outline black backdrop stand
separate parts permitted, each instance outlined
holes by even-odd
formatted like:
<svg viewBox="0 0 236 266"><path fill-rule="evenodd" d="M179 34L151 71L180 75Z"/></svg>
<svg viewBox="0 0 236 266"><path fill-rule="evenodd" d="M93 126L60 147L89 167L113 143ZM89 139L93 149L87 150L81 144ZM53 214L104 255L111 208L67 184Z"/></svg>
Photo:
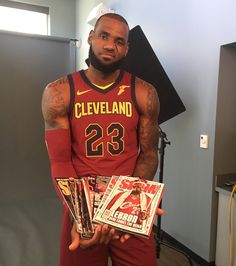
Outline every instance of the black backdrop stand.
<svg viewBox="0 0 236 266"><path fill-rule="evenodd" d="M156 244L156 248L157 258L160 258L161 245L164 245L178 252L183 254L188 260L190 265L193 266L192 260L191 260L190 256L181 250L178 249L165 242L163 242L163 238L161 228L161 216L158 216L157 221L157 231L155 236ZM160 167L159 168L159 178L158 182L163 183L164 160L164 158L166 145L170 145L171 143L167 138L167 137L166 133L162 131L160 127L159 126L159 131L160 147L158 148L160 156L159 163ZM159 205L160 208L162 208L162 200Z"/></svg>
<svg viewBox="0 0 236 266"><path fill-rule="evenodd" d="M164 158L166 145L170 145L171 144L170 141L168 141L166 133L162 131L160 127L159 128L159 132L160 146L158 150L159 150L160 157L159 162L160 167L159 168L159 178L158 182L163 183L163 178L164 162ZM158 216L157 219L157 233L156 237L157 249L156 248L157 254L157 258L161 257L160 256L161 244L162 239L161 226L161 216ZM159 205L160 208L162 208L162 200Z"/></svg>

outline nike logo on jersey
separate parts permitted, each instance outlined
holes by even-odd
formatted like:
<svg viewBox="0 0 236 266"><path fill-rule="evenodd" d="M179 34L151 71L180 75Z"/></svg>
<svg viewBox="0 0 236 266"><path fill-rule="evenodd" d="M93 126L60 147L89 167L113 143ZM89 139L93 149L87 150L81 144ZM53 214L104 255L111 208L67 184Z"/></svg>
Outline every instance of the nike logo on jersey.
<svg viewBox="0 0 236 266"><path fill-rule="evenodd" d="M127 88L130 88L130 86L126 85L121 85L119 88L118 95L117 93L118 96L122 94L124 92L125 92L126 87Z"/></svg>
<svg viewBox="0 0 236 266"><path fill-rule="evenodd" d="M79 91L78 89L77 94L78 96L82 95L92 90L90 89L83 91Z"/></svg>

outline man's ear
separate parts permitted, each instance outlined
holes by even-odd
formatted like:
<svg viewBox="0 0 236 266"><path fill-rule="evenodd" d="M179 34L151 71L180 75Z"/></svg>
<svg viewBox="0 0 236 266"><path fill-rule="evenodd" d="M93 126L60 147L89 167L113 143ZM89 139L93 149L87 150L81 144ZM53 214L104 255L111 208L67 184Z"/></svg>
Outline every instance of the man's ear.
<svg viewBox="0 0 236 266"><path fill-rule="evenodd" d="M88 44L91 45L92 39L94 35L94 31L92 30L91 30L88 37Z"/></svg>

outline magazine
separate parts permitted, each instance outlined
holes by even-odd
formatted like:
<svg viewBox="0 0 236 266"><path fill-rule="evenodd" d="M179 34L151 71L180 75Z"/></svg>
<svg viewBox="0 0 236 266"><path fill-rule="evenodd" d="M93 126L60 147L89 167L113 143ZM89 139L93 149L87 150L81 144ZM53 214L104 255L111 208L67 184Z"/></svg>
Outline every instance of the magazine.
<svg viewBox="0 0 236 266"><path fill-rule="evenodd" d="M156 210L161 200L164 187L163 183L127 176L120 176L114 184L112 189L106 193L107 197L104 197L93 219L94 223L105 223L110 225L118 230L146 237L150 236L155 217L156 217Z"/></svg>
<svg viewBox="0 0 236 266"><path fill-rule="evenodd" d="M81 221L82 233L79 231L81 234L81 238L85 238L88 239L92 237L94 233L94 229L92 221L91 201L90 200L89 193L87 190L86 185L85 187L83 180L85 179L75 179L75 181L77 185L77 189L75 192L78 198L77 201L78 199L79 211L80 209L79 217L81 217Z"/></svg>
<svg viewBox="0 0 236 266"><path fill-rule="evenodd" d="M150 235L156 213L156 209L160 202L163 192L164 184L152 181L141 179L137 177L123 176L114 176L110 177L106 176L87 176L89 177L78 178L56 178L56 184L68 209L76 224L76 227L82 238L90 239L94 233L94 223L105 223L110 225L118 230L146 237Z"/></svg>
<svg viewBox="0 0 236 266"><path fill-rule="evenodd" d="M102 200L104 196L111 178L110 176L98 176L96 177L95 188L94 198L93 211L93 218L98 208L99 207Z"/></svg>
<svg viewBox="0 0 236 266"><path fill-rule="evenodd" d="M90 206L90 201L88 197L88 193L83 183L83 179L67 178L56 178L56 184L61 194L63 199L69 210L76 224L77 233L79 232L82 238L91 238L94 232L94 228L93 228L91 211Z"/></svg>
<svg viewBox="0 0 236 266"><path fill-rule="evenodd" d="M72 192L75 190L73 187L74 182L73 179L67 178L57 178L56 180L55 178L56 184L56 185L61 195L71 214L75 221L77 221L78 217L77 215L76 200L74 196L75 196L75 193Z"/></svg>
<svg viewBox="0 0 236 266"><path fill-rule="evenodd" d="M94 218L97 214L97 211L98 213L101 209L105 201L112 190L115 184L119 177L117 176L114 176L110 177L106 177L106 188L102 195L99 197L97 194L98 200L96 204L96 208L94 214ZM100 175L98 178L97 184L98 182L98 187L100 186L101 182Z"/></svg>
<svg viewBox="0 0 236 266"><path fill-rule="evenodd" d="M83 177L82 180L84 186L87 199L88 205L89 203L90 216L93 217L93 209L95 194L96 177L97 176L86 176L88 177Z"/></svg>
<svg viewBox="0 0 236 266"><path fill-rule="evenodd" d="M91 216L93 217L97 210L98 206L99 206L105 192L110 181L111 177L105 176L96 176L92 177L88 176L90 177L84 177L83 179L84 185L86 188L86 192L88 192L88 194L90 201L90 206L92 215Z"/></svg>

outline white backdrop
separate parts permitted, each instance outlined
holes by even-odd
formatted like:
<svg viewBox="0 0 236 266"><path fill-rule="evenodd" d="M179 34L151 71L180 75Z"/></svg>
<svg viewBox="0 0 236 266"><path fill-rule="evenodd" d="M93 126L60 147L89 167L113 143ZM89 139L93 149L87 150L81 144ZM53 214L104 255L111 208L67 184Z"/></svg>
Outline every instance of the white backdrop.
<svg viewBox="0 0 236 266"><path fill-rule="evenodd" d="M59 247L61 216L61 204L58 200L51 181L48 159L44 141L44 126L41 111L41 98L44 87L50 82L74 70L75 62L75 49L73 44L67 39L28 35L16 34L0 31L0 97L1 101L0 110L1 129L0 134L0 171L1 175L0 212L0 266L36 266L59 265Z"/></svg>

